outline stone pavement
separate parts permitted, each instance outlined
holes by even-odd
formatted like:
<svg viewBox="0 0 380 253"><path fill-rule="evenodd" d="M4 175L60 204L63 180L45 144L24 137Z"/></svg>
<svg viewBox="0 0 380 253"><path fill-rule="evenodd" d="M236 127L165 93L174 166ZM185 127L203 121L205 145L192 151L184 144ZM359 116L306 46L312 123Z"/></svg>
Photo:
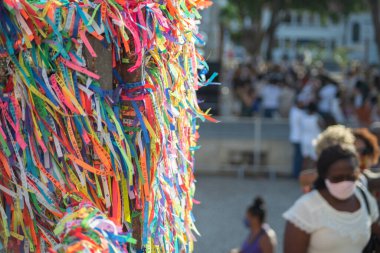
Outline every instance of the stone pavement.
<svg viewBox="0 0 380 253"><path fill-rule="evenodd" d="M194 210L194 215L196 219L196 225L201 234L195 243L195 253L228 253L231 248L239 247L247 235L248 231L243 225L243 221L246 209L258 194L266 200L268 213L267 221L277 233L279 243L277 251L278 253L282 252L282 242L285 222L282 217L282 213L288 209L301 194L300 188L295 180L287 179L277 179L273 180L265 179L228 177L218 176L197 176L197 188L195 196L196 200L201 201L201 205L195 205Z"/></svg>

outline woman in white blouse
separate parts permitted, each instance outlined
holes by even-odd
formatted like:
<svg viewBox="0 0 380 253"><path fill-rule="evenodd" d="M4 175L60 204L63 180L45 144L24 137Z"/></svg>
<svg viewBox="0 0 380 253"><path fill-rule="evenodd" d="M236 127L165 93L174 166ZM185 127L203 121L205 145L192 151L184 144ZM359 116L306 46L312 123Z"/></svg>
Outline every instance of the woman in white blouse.
<svg viewBox="0 0 380 253"><path fill-rule="evenodd" d="M352 146L334 145L323 150L317 160L317 168L319 177L315 185L315 189L309 193L302 196L283 216L287 221L285 232L284 249L284 253L360 253L364 249L370 238L372 225L377 221L379 215L376 202L366 189L358 188L357 180L359 175L358 160L356 153ZM369 208L367 210L366 201L367 200Z"/></svg>

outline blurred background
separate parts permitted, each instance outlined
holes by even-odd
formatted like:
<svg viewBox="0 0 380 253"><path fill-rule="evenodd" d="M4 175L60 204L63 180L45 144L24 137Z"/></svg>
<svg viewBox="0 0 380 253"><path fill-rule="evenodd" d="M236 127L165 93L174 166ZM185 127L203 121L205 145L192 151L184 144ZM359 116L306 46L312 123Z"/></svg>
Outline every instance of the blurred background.
<svg viewBox="0 0 380 253"><path fill-rule="evenodd" d="M268 221L278 234L279 245L277 252L281 252L284 223L282 214L302 192L293 171L293 145L290 131L299 131L290 128L289 117L293 108L301 105L304 110L313 110L323 119L324 127L337 123L353 127L369 127L380 119L380 71L379 67L380 51L380 29L379 0L321 0L315 1L291 0L214 0L214 5L203 12L203 18L200 30L203 42L198 45L209 66L210 72L204 77L210 79L210 85L201 88L197 93L201 108L210 112L220 123L200 122L200 149L196 154L196 172L198 181L196 199L202 203L196 206L194 211L200 236L195 246L195 253L223 253L240 246L248 233L243 223L246 209L258 194L267 202Z"/></svg>

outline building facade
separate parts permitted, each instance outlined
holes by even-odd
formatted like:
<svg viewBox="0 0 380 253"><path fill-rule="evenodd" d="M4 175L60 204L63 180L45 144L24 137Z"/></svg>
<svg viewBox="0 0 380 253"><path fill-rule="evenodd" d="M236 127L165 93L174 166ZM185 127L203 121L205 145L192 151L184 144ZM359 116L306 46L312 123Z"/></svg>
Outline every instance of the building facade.
<svg viewBox="0 0 380 253"><path fill-rule="evenodd" d="M220 61L221 56L220 47L221 40L220 19L219 21L221 7L225 5L227 1L223 0L224 1L215 1L212 7L207 9L203 11L202 16L202 23L200 27L200 33L205 36L206 43L203 49L205 58L210 62L216 62Z"/></svg>
<svg viewBox="0 0 380 253"><path fill-rule="evenodd" d="M277 42L273 54L273 59L276 61L280 60L286 54L290 59L294 59L298 54L309 55L323 52L326 57L331 57L336 49L340 48L345 49L349 60L354 60L363 61L370 64L379 62L375 41L373 27L370 13L362 13L352 14L335 22L326 18L322 19L318 14L308 12L292 11L285 15L284 21L279 26L276 33ZM264 10L262 22L263 27L269 26L270 14L270 10Z"/></svg>

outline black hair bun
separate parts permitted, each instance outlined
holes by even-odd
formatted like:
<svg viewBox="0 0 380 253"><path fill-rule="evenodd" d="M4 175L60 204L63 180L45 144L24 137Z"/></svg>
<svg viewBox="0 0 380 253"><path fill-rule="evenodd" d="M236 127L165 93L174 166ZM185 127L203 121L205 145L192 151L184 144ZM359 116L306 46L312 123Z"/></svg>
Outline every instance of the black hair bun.
<svg viewBox="0 0 380 253"><path fill-rule="evenodd" d="M254 217L257 217L262 224L265 220L266 212L264 200L259 196L257 196L254 200L254 201L253 205L248 208L248 213Z"/></svg>
<svg viewBox="0 0 380 253"><path fill-rule="evenodd" d="M263 208L265 203L264 204L264 200L260 197L256 197L254 200L254 202L253 207L262 209Z"/></svg>

